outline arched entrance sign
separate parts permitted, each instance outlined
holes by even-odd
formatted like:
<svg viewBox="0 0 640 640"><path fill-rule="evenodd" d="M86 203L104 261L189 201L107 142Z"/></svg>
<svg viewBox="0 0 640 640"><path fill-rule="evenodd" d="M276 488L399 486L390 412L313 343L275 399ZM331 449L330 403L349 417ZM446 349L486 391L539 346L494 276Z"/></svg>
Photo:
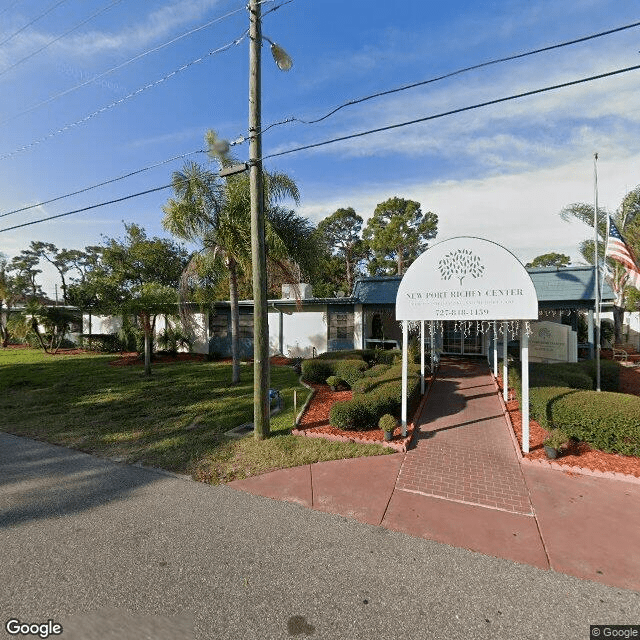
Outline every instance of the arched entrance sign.
<svg viewBox="0 0 640 640"><path fill-rule="evenodd" d="M538 319L538 301L534 285L524 266L512 253L497 243L477 237L456 237L435 244L415 260L404 275L398 290L396 300L396 319L402 321L403 332L402 417L403 434L406 434L406 416L408 361L407 353L408 321L420 321L424 334L424 321L522 321ZM528 334L522 327L521 336L523 439L523 451L529 452ZM505 395L508 387L506 380L507 370L506 337L503 342L503 370Z"/></svg>

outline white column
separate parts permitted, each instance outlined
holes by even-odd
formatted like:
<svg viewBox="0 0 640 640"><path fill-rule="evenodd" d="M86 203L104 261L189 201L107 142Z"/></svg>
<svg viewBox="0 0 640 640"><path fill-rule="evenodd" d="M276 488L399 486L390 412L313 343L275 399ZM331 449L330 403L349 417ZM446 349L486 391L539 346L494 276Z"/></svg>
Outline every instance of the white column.
<svg viewBox="0 0 640 640"><path fill-rule="evenodd" d="M507 363L508 353L507 347L508 339L508 325L507 321L502 323L503 331L503 398L506 404L508 400L508 361Z"/></svg>
<svg viewBox="0 0 640 640"><path fill-rule="evenodd" d="M521 388L522 402L521 410L522 418L522 447L523 453L529 453L529 360L528 356L529 348L529 340L526 328L526 321L521 321L520 341L521 349L521 380L522 390Z"/></svg>
<svg viewBox="0 0 640 640"><path fill-rule="evenodd" d="M425 389L425 352L424 329L425 329L424 320L420 320L421 344L421 395L424 395Z"/></svg>
<svg viewBox="0 0 640 640"><path fill-rule="evenodd" d="M498 342L497 325L496 321L493 321L493 367L494 377L498 377Z"/></svg>
<svg viewBox="0 0 640 640"><path fill-rule="evenodd" d="M430 346L431 368L431 374L433 375L435 372L435 330L434 321L430 321Z"/></svg>
<svg viewBox="0 0 640 640"><path fill-rule="evenodd" d="M592 360L595 356L595 349L594 326L594 313L593 309L589 309L588 314L588 340L590 347L590 357Z"/></svg>
<svg viewBox="0 0 640 640"><path fill-rule="evenodd" d="M402 434L404 438L407 434L407 402L408 380L408 321L403 319L402 324L403 352L402 369L402 403L401 412Z"/></svg>

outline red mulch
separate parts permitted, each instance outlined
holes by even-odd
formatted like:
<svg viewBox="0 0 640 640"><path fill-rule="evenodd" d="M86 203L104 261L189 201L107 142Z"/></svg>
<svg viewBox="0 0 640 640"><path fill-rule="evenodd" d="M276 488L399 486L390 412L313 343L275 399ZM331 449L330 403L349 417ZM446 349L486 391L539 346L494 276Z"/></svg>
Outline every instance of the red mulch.
<svg viewBox="0 0 640 640"><path fill-rule="evenodd" d="M593 449L588 444L580 442L569 446L554 462L562 466L575 467L602 472L615 472L640 477L640 458L605 452ZM548 433L541 425L534 420L530 420L530 452L524 455L525 459L538 460L547 460L542 443ZM640 371L631 369L627 367L621 367L620 378L620 388L622 393L631 393L635 395L640 395ZM522 447L522 418L517 400L510 400L506 405L516 438ZM502 391L501 379L497 379L498 385ZM510 398L514 395L510 389Z"/></svg>
<svg viewBox="0 0 640 640"><path fill-rule="evenodd" d="M379 444L384 443L384 432L380 429L356 431L339 429L329 425L329 414L331 407L335 402L348 400L352 398L352 390L333 392L327 384L309 384L316 392L300 421L297 429L306 433L315 435L345 438L358 442L373 444ZM400 426L394 430L391 442L403 440ZM412 436L414 428L413 424L407 424L407 439Z"/></svg>

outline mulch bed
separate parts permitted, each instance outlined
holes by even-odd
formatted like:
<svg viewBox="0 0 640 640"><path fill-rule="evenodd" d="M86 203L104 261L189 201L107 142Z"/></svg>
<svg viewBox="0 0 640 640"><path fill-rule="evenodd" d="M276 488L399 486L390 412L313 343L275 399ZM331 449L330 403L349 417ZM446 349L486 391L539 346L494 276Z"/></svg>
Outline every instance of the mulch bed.
<svg viewBox="0 0 640 640"><path fill-rule="evenodd" d="M332 391L327 384L309 384L316 392L299 422L297 429L291 431L295 435L303 435L313 437L323 437L332 440L370 444L380 444L401 451L405 451L413 435L414 429L414 423L407 424L407 436L403 439L400 426L394 430L391 442L384 440L384 432L380 429L364 430L360 431L339 429L329 424L329 413L332 405L336 402L350 400L353 395L351 390L339 391Z"/></svg>
<svg viewBox="0 0 640 640"><path fill-rule="evenodd" d="M530 452L523 455L524 459L551 462L566 468L569 473L571 467L606 473L619 473L634 476L640 478L640 458L605 452L593 449L586 443L578 443L570 445L559 457L552 461L547 459L543 446L543 441L549 433L537 422L530 419ZM640 395L640 371L621 367L620 384L621 392ZM522 446L522 417L519 406L518 401L514 399L506 403L507 411L521 450ZM502 381L498 377L497 382L502 394ZM510 390L509 397L514 397L513 390Z"/></svg>

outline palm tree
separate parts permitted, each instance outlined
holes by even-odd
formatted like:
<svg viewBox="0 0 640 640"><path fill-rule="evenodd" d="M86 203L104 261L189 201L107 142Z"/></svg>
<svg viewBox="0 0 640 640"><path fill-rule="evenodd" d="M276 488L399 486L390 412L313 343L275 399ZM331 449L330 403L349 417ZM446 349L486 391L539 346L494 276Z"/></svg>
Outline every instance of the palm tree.
<svg viewBox="0 0 640 640"><path fill-rule="evenodd" d="M250 271L251 256L250 207L249 178L243 174L228 177L225 182L215 173L195 162L184 164L182 171L174 172L172 180L175 196L163 207L164 215L162 222L165 229L183 240L200 244L201 248L191 261L185 273L185 280L207 271L209 275L219 273L222 265L228 273L231 321L232 383L237 384L240 378L239 355L239 324L238 279L239 271ZM264 172L265 228L267 259L286 272L289 259L293 259L307 267L313 264L315 248L312 225L308 221L281 207L279 203L288 198L299 203L299 191L294 181L284 174ZM222 144L213 131L208 131L206 135L210 155L224 167L237 162Z"/></svg>
<svg viewBox="0 0 640 640"><path fill-rule="evenodd" d="M600 261L604 260L604 255L606 242L607 216L611 216L616 226L623 234L640 221L640 185L626 194L617 210L613 214L604 207L598 207L598 254ZM626 272L620 263L609 259L607 263L608 276L615 294L614 311L614 325L615 341L620 342L627 293L625 284L626 278ZM574 203L563 208L560 213L563 220L568 220L576 219L593 228L594 224L594 205L585 203ZM579 249L580 253L587 263L595 265L595 244L593 239L588 239L580 242Z"/></svg>

